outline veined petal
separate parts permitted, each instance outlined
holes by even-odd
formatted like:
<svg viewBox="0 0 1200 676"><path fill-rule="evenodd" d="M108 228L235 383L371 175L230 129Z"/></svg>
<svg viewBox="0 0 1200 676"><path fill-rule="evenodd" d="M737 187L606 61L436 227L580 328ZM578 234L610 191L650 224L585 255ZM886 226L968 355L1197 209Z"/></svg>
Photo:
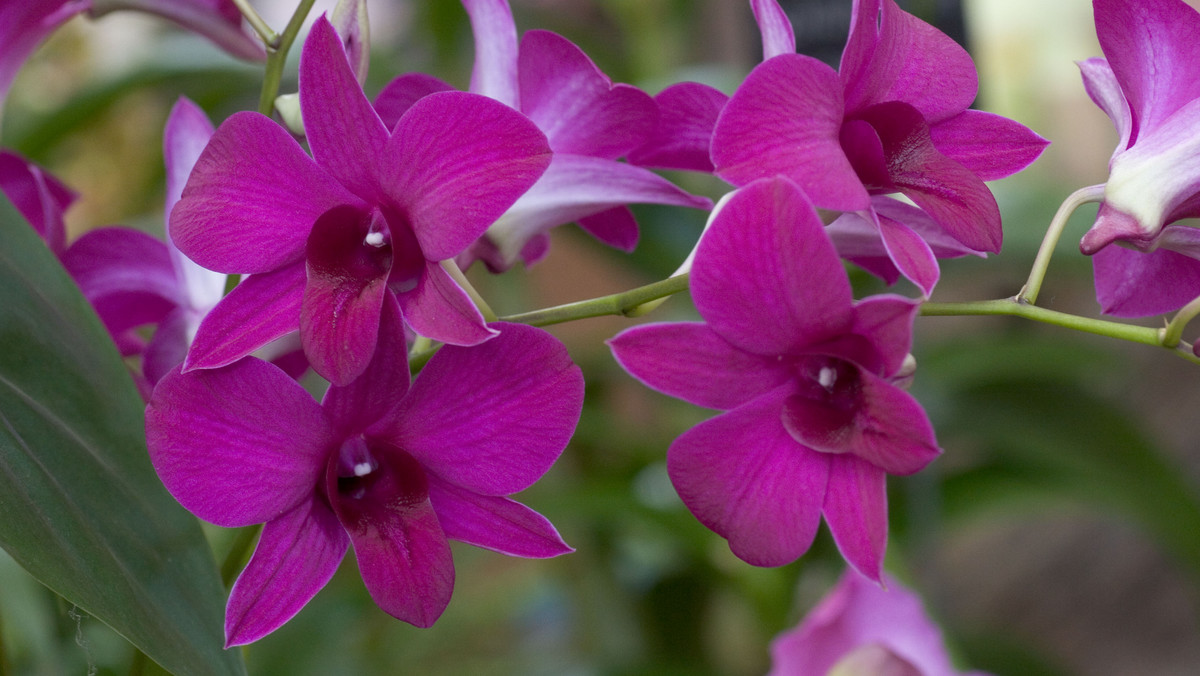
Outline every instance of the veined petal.
<svg viewBox="0 0 1200 676"><path fill-rule="evenodd" d="M877 374L886 378L894 376L901 368L911 349L913 324L920 309L920 302L894 295L876 295L857 301L854 306L854 322L852 333L861 336L869 341L881 360L880 368Z"/></svg>
<svg viewBox="0 0 1200 676"><path fill-rule="evenodd" d="M1049 142L1018 122L992 113L974 110L966 110L957 115L930 126L930 135L935 148L944 156L960 164L984 181L996 180L1020 172L1039 157Z"/></svg>
<svg viewBox="0 0 1200 676"><path fill-rule="evenodd" d="M907 475L921 470L942 453L934 437L934 431L923 408L911 395L879 377L866 371L860 371L861 405L854 423L857 433L845 446L848 451L890 474Z"/></svg>
<svg viewBox="0 0 1200 676"><path fill-rule="evenodd" d="M299 326L305 279L305 266L301 261L273 272L252 275L244 279L204 317L197 330L184 365L184 370L207 369L228 365L289 332L295 331Z"/></svg>
<svg viewBox="0 0 1200 676"><path fill-rule="evenodd" d="M780 409L789 389L784 386L735 409L700 424L677 438L668 451L668 471L672 482L687 508L707 527L728 540L732 553L753 566L777 566L792 562L808 550L819 526L821 507L824 503L830 456L808 450L793 440L780 422Z"/></svg>
<svg viewBox="0 0 1200 676"><path fill-rule="evenodd" d="M799 184L818 207L852 212L866 208L870 202L867 193L842 149L839 139L843 118L843 102L837 73L816 59L796 54L784 54L762 63L751 72L726 105L717 120L712 141L712 158L718 176L740 187L760 178L782 174Z"/></svg>
<svg viewBox="0 0 1200 676"><path fill-rule="evenodd" d="M296 615L328 582L336 571L349 546L349 539L334 513L323 500L315 497L302 502L290 511L265 524L253 555L230 591L225 623L226 648L254 642L272 632Z"/></svg>
<svg viewBox="0 0 1200 676"><path fill-rule="evenodd" d="M378 331L379 338L373 356L362 375L345 386L332 385L327 391L322 404L336 428L346 434L360 434L373 424L385 417L407 393L410 382L405 335L398 304L393 294L384 295Z"/></svg>
<svg viewBox="0 0 1200 676"><path fill-rule="evenodd" d="M522 504L505 497L479 495L431 477L430 484L430 500L447 537L508 555L529 558L550 558L575 551L562 540L552 524L542 515Z"/></svg>
<svg viewBox="0 0 1200 676"><path fill-rule="evenodd" d="M695 82L683 82L668 87L653 98L660 111L658 124L651 138L642 146L629 153L628 160L633 164L654 168L688 170L710 173L714 171L710 148L716 122L729 97L715 88Z"/></svg>
<svg viewBox="0 0 1200 676"><path fill-rule="evenodd" d="M385 190L406 213L426 258L432 261L452 258L467 247L538 179L549 164L551 155L545 137L525 115L483 96L461 92L443 92L430 95L416 102L398 121L385 150Z"/></svg>
<svg viewBox="0 0 1200 676"><path fill-rule="evenodd" d="M243 19L235 4L230 0L92 0L90 13L97 17L111 11L123 9L132 9L156 14L173 21L185 28L205 37L234 57L252 61L264 61L267 55L261 41L243 28Z"/></svg>
<svg viewBox="0 0 1200 676"><path fill-rule="evenodd" d="M160 321L181 302L176 275L165 244L152 236L137 230L115 226L92 230L73 243L62 256L63 264L112 334L116 335L136 326Z"/></svg>
<svg viewBox="0 0 1200 676"><path fill-rule="evenodd" d="M646 142L657 125L658 109L650 96L633 86L612 83L582 50L566 39L548 31L535 30L526 33L521 42L519 63L521 110L545 133L554 152L617 159Z"/></svg>
<svg viewBox="0 0 1200 676"><path fill-rule="evenodd" d="M520 110L521 106L518 84L518 44L516 27L507 0L462 0L468 14L475 41L475 58L469 91L492 98L508 106Z"/></svg>
<svg viewBox="0 0 1200 676"><path fill-rule="evenodd" d="M1112 121L1120 136L1119 142L1114 150L1113 157L1127 149L1130 144L1133 124L1129 104L1107 61L1102 58L1090 58L1076 63L1080 69L1085 89L1091 99Z"/></svg>
<svg viewBox="0 0 1200 676"><path fill-rule="evenodd" d="M253 112L235 113L219 127L195 165L182 196L170 216L173 241L185 255L207 269L230 273L266 273L301 259L311 227L318 217L336 205L355 205L361 208L364 204L308 157L288 132L267 117Z"/></svg>
<svg viewBox="0 0 1200 676"><path fill-rule="evenodd" d="M475 493L497 496L508 495L524 490L547 471L570 439L581 412L584 380L561 343L545 331L521 325L497 323L490 326L500 330L499 336L473 347L443 346L420 373L399 411L372 433L385 434L394 444L408 451L434 476Z"/></svg>
<svg viewBox="0 0 1200 676"><path fill-rule="evenodd" d="M1187 254L1164 248L1143 252L1119 246L1109 246L1095 254L1092 258L1097 299L1103 313L1120 317L1143 317L1172 313L1200 295L1200 242L1195 241L1200 233L1195 227L1181 226L1167 226L1163 236L1179 234L1193 240L1190 247L1179 241L1174 245L1185 250Z"/></svg>
<svg viewBox="0 0 1200 676"><path fill-rule="evenodd" d="M0 3L0 108L20 67L42 41L51 33L70 18L88 9L92 4L91 0L22 0Z"/></svg>
<svg viewBox="0 0 1200 676"><path fill-rule="evenodd" d="M825 493L822 511L836 543L848 563L864 576L876 582L880 582L887 535L886 475L884 471L866 461L851 455L832 457L829 463L828 486Z"/></svg>
<svg viewBox="0 0 1200 676"><path fill-rule="evenodd" d="M411 73L396 77L380 91L374 102L374 107L382 122L389 130L394 128L401 117L414 103L430 94L445 91L454 91L454 87L444 81L432 76L420 73Z"/></svg>
<svg viewBox="0 0 1200 676"><path fill-rule="evenodd" d="M750 353L734 347L702 323L659 323L640 325L626 330L607 341L619 365L634 377L650 388L696 405L729 411L791 380L791 373L774 358Z"/></svg>
<svg viewBox="0 0 1200 676"><path fill-rule="evenodd" d="M854 0L850 33L839 70L844 89L846 111L858 111L879 103L897 101L913 105L931 124L956 115L967 108L975 98L978 86L977 74L969 54L948 36L900 9L893 0Z"/></svg>
<svg viewBox="0 0 1200 676"><path fill-rule="evenodd" d="M796 53L796 48L793 28L788 17L776 0L751 0L752 10L761 33L763 50L763 62L780 54Z"/></svg>
<svg viewBox="0 0 1200 676"><path fill-rule="evenodd" d="M322 15L317 20L304 44L299 71L299 86L306 137L315 161L346 187L366 202L378 202L382 195L379 179L381 156L388 140L388 130L376 114L350 66L341 40L327 19Z"/></svg>
<svg viewBox="0 0 1200 676"><path fill-rule="evenodd" d="M475 345L490 339L497 334L485 324L485 320L469 296L438 263L428 262L414 289L396 294L405 320L417 334L438 341L456 345Z"/></svg>
<svg viewBox="0 0 1200 676"><path fill-rule="evenodd" d="M1132 124L1130 144L1136 148L1146 133L1152 133L1179 110L1200 97L1200 42L1195 38L1200 32L1200 13L1180 0L1143 0L1139 2L1125 2L1121 0L1093 0L1097 35L1102 49L1131 110Z"/></svg>
<svg viewBox="0 0 1200 676"><path fill-rule="evenodd" d="M787 179L775 178L756 182L734 193L699 242L690 280L691 291L697 310L715 333L738 348L760 355L773 356L797 352L806 345L820 342L842 334L851 324L851 292L846 273L814 209L803 192Z"/></svg>
<svg viewBox="0 0 1200 676"><path fill-rule="evenodd" d="M902 274L920 288L924 297L929 297L940 276L940 270L932 248L914 231L905 224L873 212L869 216L875 218L882 243L888 257Z"/></svg>
<svg viewBox="0 0 1200 676"><path fill-rule="evenodd" d="M61 257L66 247L66 237L63 214L77 196L56 178L37 165L10 151L0 149L0 192L4 193L56 256ZM4 92L0 89L0 104Z"/></svg>
<svg viewBox="0 0 1200 676"><path fill-rule="evenodd" d="M333 442L331 427L320 407L304 389L279 369L251 357L222 369L199 370L182 375L177 369L158 382L146 411L146 432L151 461L168 490L187 509L203 519L229 528L272 521L313 495L323 475L325 459Z"/></svg>

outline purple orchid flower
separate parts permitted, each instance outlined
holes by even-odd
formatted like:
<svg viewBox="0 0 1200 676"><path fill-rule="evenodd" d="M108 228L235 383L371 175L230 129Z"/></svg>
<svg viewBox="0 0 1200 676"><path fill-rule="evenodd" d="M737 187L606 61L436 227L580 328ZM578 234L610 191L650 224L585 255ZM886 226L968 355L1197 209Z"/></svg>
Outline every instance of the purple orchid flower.
<svg viewBox="0 0 1200 676"><path fill-rule="evenodd" d="M883 587L848 569L833 589L804 619L799 626L777 637L771 644L772 666L769 676L807 676L819 674L834 676L870 675L883 676L957 676L961 673L952 666L940 630L926 614L920 598L888 576L883 577ZM981 672L971 672L966 676L987 676Z"/></svg>
<svg viewBox="0 0 1200 676"><path fill-rule="evenodd" d="M764 62L753 70L722 111L714 131L712 154L717 174L734 185L744 185L758 178L781 174L795 180L821 209L862 213L879 231L880 251L928 295L938 276L936 257L922 236L906 223L877 217L870 196L901 192L919 206L945 234L971 252L998 252L1003 238L999 210L985 182L1015 173L1037 158L1047 142L1017 122L993 114L968 109L977 92L977 76L969 54L948 37L900 9L893 0L854 0L849 37L838 72L814 58L796 54L791 24L775 0L751 0L763 36Z"/></svg>
<svg viewBox="0 0 1200 676"><path fill-rule="evenodd" d="M885 476L916 473L941 453L922 407L895 384L909 375L907 360L917 303L897 296L880 296L854 302L843 266L810 200L789 178L758 180L731 195L698 245L690 280L692 297L704 323L652 323L624 331L609 342L620 365L649 387L695 404L726 411L683 434L669 447L668 474L683 501L703 524L728 540L734 554L753 565L778 566L796 559L809 548L823 514L843 555L860 573L879 580L887 533Z"/></svg>
<svg viewBox="0 0 1200 676"><path fill-rule="evenodd" d="M0 0L0 108L21 66L40 43L64 22L90 7L90 0Z"/></svg>
<svg viewBox="0 0 1200 676"><path fill-rule="evenodd" d="M1200 231L1185 225L1171 225L1180 219L1200 217L1200 137L1196 136L1200 112L1200 13L1181 0L1148 0L1141 2L1094 0L1097 35L1106 59L1095 58L1079 63L1087 93L1115 124L1121 139L1109 162L1110 173L1095 223L1081 241L1081 252L1094 256L1096 294L1104 312L1120 316L1145 316L1175 311L1200 294Z"/></svg>
<svg viewBox="0 0 1200 676"><path fill-rule="evenodd" d="M385 612L422 628L433 624L449 604L455 572L447 538L516 556L543 559L572 551L543 516L507 497L528 487L549 469L569 440L581 412L584 380L561 343L544 331L521 325L494 324L500 335L478 347L442 347L410 387L399 307L394 297L384 303L380 344L365 375L347 386L331 386L320 405L282 371L251 357L224 368L171 373L158 384L145 416L151 460L169 491L196 516L225 527L265 523L256 551L232 589L226 613L226 645L250 643L275 630L298 612L328 582L351 543L367 590Z"/></svg>
<svg viewBox="0 0 1200 676"><path fill-rule="evenodd" d="M470 91L493 98L527 115L545 133L554 152L550 166L538 182L489 227L485 235L457 260L463 269L480 259L493 271L503 271L519 260L532 264L546 254L549 229L573 221L604 243L627 252L636 248L638 227L626 203L654 203L706 209L712 206L711 200L688 194L656 174L618 159L648 143L657 129L658 109L653 99L632 85L614 84L575 44L548 31L527 31L518 46L516 27L507 0L462 0L472 23L476 48ZM424 74L409 74L393 80L377 97L375 107L389 127L416 101L432 92L452 90L451 85Z"/></svg>
<svg viewBox="0 0 1200 676"><path fill-rule="evenodd" d="M56 256L61 258L66 246L66 233L64 221L64 213L77 197L76 193L66 186L61 181L44 169L23 157L8 150L0 150L0 192L3 192Z"/></svg>
<svg viewBox="0 0 1200 676"><path fill-rule="evenodd" d="M357 84L339 37L324 16L317 21L304 45L300 65L300 95L311 159L283 128L265 116L250 112L236 113L220 126L198 161L172 217L172 235L180 250L207 269L250 275L202 321L184 370L225 366L264 344L299 327L304 350L316 371L334 384L347 384L366 369L378 340L381 307L398 297L405 321L420 335L451 344L474 345L493 336L472 301L438 262L457 256L538 179L551 160L545 137L526 117L486 97L451 91L425 97L406 111L389 133Z"/></svg>

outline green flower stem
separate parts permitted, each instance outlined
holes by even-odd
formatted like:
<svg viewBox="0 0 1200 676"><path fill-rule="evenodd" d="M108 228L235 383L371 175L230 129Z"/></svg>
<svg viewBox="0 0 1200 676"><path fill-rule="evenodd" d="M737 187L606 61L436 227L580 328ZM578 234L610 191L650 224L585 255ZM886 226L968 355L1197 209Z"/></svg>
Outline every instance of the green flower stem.
<svg viewBox="0 0 1200 676"><path fill-rule="evenodd" d="M233 582L248 560L252 549L262 528L261 524L240 529L220 568L221 579L226 588L231 587Z"/></svg>
<svg viewBox="0 0 1200 676"><path fill-rule="evenodd" d="M248 0L233 0L233 2L241 14L267 47L269 48L274 46L279 38L277 34L269 27L255 9L250 5Z"/></svg>
<svg viewBox="0 0 1200 676"><path fill-rule="evenodd" d="M1053 218L1037 254L1032 270L1025 285L1016 297L1016 301L1031 304L1035 303L1055 249L1068 220L1075 210L1084 204L1102 201L1105 186L1101 184L1082 188L1071 194L1062 204Z"/></svg>
<svg viewBox="0 0 1200 676"><path fill-rule="evenodd" d="M440 262L441 266L468 295L479 310L487 322L497 321L497 316L489 305L467 279L462 271L453 260L448 259Z"/></svg>
<svg viewBox="0 0 1200 676"><path fill-rule="evenodd" d="M288 53L313 5L316 0L302 0L284 30L278 39L267 45L268 57L258 111L263 114L270 116L273 110L274 102L277 97Z"/></svg>
<svg viewBox="0 0 1200 676"><path fill-rule="evenodd" d="M624 292L535 311L499 317L501 321L520 323L536 326L547 326L585 318L614 315L629 316L640 306L650 301L666 297L687 290L688 286L688 273L680 275Z"/></svg>
<svg viewBox="0 0 1200 676"><path fill-rule="evenodd" d="M1178 311L1168 324L1163 334L1162 343L1164 347L1174 348L1182 341L1182 334L1188 323L1200 314L1200 298L1196 298Z"/></svg>
<svg viewBox="0 0 1200 676"><path fill-rule="evenodd" d="M1074 330L1149 345L1165 347L1173 353L1189 362L1200 364L1200 359L1194 355L1186 344L1178 342L1174 345L1164 345L1165 330L1082 317L1030 305L1015 299L994 300L954 303L923 303L920 313L924 316L956 316L1011 315Z"/></svg>

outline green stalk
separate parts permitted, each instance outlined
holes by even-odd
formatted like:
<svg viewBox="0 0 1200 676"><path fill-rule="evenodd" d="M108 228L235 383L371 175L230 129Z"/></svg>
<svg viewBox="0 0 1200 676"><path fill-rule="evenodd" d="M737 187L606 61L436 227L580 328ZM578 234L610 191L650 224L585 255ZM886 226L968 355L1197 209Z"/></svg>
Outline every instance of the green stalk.
<svg viewBox="0 0 1200 676"><path fill-rule="evenodd" d="M1196 298L1178 311L1168 324L1163 334L1162 343L1164 347L1175 348L1181 341L1183 332L1189 322L1200 314L1200 298Z"/></svg>
<svg viewBox="0 0 1200 676"><path fill-rule="evenodd" d="M271 44L267 44L268 56L258 111L263 114L270 116L274 107L274 102L278 95L284 67L288 53L297 36L302 25L313 5L316 0L302 0L281 35Z"/></svg>
<svg viewBox="0 0 1200 676"><path fill-rule="evenodd" d="M269 49L273 47L278 39L278 35L269 27L253 7L249 4L248 0L233 0L233 2L241 14L263 42L265 46Z"/></svg>
<svg viewBox="0 0 1200 676"><path fill-rule="evenodd" d="M547 326L586 318L604 316L629 316L640 306L650 301L670 296L688 289L688 275L687 273L620 293L534 311L499 317L500 321L528 324L534 326Z"/></svg>
<svg viewBox="0 0 1200 676"><path fill-rule="evenodd" d="M1067 222L1074 211L1084 204L1102 201L1105 185L1101 184L1082 188L1071 194L1061 205L1052 220L1037 254L1032 270L1025 285L1016 297L1017 302L1035 304L1052 256Z"/></svg>

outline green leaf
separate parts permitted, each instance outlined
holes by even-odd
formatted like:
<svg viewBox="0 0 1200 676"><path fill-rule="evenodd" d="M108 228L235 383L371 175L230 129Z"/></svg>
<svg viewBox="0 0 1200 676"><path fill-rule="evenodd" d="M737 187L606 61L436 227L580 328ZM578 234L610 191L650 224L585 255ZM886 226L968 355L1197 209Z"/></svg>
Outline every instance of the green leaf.
<svg viewBox="0 0 1200 676"><path fill-rule="evenodd" d="M124 364L102 325L62 267L5 198L0 200L0 546L43 584L116 630L158 663L178 674L245 674L239 651L224 651L222 625L224 591L200 525L167 494L149 462L143 433L143 404Z"/></svg>

